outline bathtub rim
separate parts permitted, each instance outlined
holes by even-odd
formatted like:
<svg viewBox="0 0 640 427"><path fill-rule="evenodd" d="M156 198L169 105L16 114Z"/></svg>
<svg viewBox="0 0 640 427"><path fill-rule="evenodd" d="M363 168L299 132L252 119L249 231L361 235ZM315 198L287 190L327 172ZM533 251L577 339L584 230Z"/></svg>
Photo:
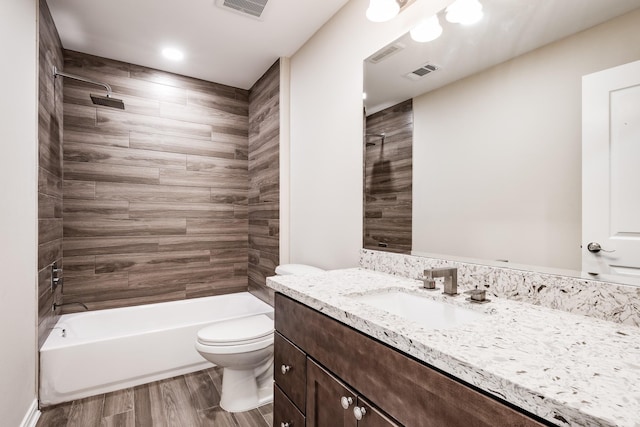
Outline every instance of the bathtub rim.
<svg viewBox="0 0 640 427"><path fill-rule="evenodd" d="M79 337L72 337L78 341L68 342L57 342L53 339L49 340L50 336L56 333L62 333L61 328L70 329L65 322L71 320L88 316L104 315L109 312L118 311L133 311L138 310L142 307L151 309L155 307L170 305L186 305L195 301L205 302L201 300L206 300L228 296L232 296L244 298L251 297L253 303L264 305L263 309L250 313L253 314L265 314L274 319L274 308L259 298L247 291L233 293L171 301L167 301L155 303L105 309L65 314L61 315L50 331L42 346L40 347L39 352L78 346L91 342L99 342L108 341L115 338L113 335L98 338L94 337L83 338ZM159 327L149 329L139 330L116 336L119 337L130 337L138 335L141 333L153 333L162 331L166 327ZM243 315L221 317L223 318L198 323L204 325L245 316ZM173 326L182 326L191 325L194 323L181 323ZM55 337L56 340L63 337Z"/></svg>

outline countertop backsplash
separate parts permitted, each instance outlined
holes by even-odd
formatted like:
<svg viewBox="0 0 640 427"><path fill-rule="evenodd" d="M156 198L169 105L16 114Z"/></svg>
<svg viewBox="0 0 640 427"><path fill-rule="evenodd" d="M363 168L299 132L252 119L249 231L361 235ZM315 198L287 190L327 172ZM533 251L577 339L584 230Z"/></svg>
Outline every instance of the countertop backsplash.
<svg viewBox="0 0 640 427"><path fill-rule="evenodd" d="M516 269L417 256L362 249L360 256L360 267L366 269L395 275L412 279L422 279L425 269L440 267L458 267L458 284L459 292L477 287L486 289L488 295L524 302L609 321L640 327L640 287Z"/></svg>

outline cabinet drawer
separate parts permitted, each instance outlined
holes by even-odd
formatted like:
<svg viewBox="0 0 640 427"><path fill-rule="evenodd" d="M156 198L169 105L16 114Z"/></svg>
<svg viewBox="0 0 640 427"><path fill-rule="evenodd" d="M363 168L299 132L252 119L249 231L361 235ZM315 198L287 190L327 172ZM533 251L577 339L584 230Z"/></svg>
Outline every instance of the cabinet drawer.
<svg viewBox="0 0 640 427"><path fill-rule="evenodd" d="M276 384L274 387L274 402L273 425L275 427L280 427L283 425L287 425L290 427L305 427L305 417L287 397L281 389Z"/></svg>
<svg viewBox="0 0 640 427"><path fill-rule="evenodd" d="M304 413L306 390L306 354L277 332L276 331L274 341L274 378L276 383L295 405Z"/></svg>

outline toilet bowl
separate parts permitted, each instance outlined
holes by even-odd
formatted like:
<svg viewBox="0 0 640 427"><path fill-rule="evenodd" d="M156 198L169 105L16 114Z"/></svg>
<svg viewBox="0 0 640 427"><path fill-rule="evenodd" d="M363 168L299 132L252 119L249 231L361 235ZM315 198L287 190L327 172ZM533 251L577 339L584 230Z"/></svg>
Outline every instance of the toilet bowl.
<svg viewBox="0 0 640 427"><path fill-rule="evenodd" d="M253 409L272 401L274 321L265 314L230 320L217 323L199 330L197 334L196 349L205 359L223 368L221 397L220 406L225 410L231 412L241 412Z"/></svg>
<svg viewBox="0 0 640 427"><path fill-rule="evenodd" d="M195 347L202 357L214 364L223 368L220 407L229 412L245 412L273 401L273 360L274 320L265 314L252 316L215 323L198 331ZM297 275L317 273L324 271L315 267L298 264L279 265L275 270L278 275Z"/></svg>

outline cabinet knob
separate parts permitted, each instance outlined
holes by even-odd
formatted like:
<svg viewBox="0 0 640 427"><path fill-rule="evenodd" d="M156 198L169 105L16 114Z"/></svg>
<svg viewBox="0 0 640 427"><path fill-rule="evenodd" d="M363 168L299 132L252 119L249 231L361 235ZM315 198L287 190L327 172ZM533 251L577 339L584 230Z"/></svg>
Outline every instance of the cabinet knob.
<svg viewBox="0 0 640 427"><path fill-rule="evenodd" d="M280 427L291 427L291 424L288 422L281 422Z"/></svg>
<svg viewBox="0 0 640 427"><path fill-rule="evenodd" d="M281 367L281 372L284 376L291 368L290 366L286 365L283 364Z"/></svg>
<svg viewBox="0 0 640 427"><path fill-rule="evenodd" d="M363 407L361 407L355 406L353 412L354 416L358 421L362 420L362 419L366 413L366 409Z"/></svg>
<svg viewBox="0 0 640 427"><path fill-rule="evenodd" d="M350 397L342 396L341 399L341 404L344 410L348 409L351 404L353 404L353 399Z"/></svg>

